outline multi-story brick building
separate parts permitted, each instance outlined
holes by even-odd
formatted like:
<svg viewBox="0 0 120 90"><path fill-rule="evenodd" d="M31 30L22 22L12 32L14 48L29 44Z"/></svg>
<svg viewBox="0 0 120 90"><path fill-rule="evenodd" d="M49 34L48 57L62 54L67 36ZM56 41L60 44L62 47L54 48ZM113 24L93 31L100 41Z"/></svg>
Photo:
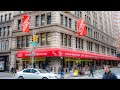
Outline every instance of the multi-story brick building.
<svg viewBox="0 0 120 90"><path fill-rule="evenodd" d="M12 32L11 34L13 22L13 17L14 11L0 11L0 71L5 71L9 70L10 59L11 53L11 42Z"/></svg>
<svg viewBox="0 0 120 90"><path fill-rule="evenodd" d="M75 51L88 52L94 54L104 55L114 57L116 56L116 49L117 49L115 45L114 31L112 21L112 12L110 11L70 11L70 13L66 13L63 11L26 11L27 14L31 17L30 24L30 33L25 33L21 31L21 20L23 15L23 11L22 14L19 10L14 13L14 19L12 35L13 34L12 40L11 55L11 67L15 64L17 68L19 67L25 68L30 65L31 61L30 58L25 59L17 58L16 55L21 49L29 51L31 51L32 46L30 43L32 36L33 29L39 37L39 45L34 49L38 49L43 48L43 49L50 48L59 48L59 52L61 48L62 49L66 49L71 51L69 52ZM63 66L67 67L72 66L76 63L74 57L70 56L74 59L67 59L63 56L59 57L54 56L50 57L47 56L41 59L44 60L45 58L45 62L50 63L54 68L55 66L58 73L58 69L61 65L63 62ZM79 37L77 33L77 20L80 18L85 18L87 25L87 29L88 33L87 35L83 37ZM115 59L111 60L100 59L100 57L99 56L97 60L90 58L88 58L85 63L82 59L81 62L82 67L84 67L91 64L91 61L88 60L92 60L92 63L99 65L106 64L114 64L116 63ZM40 58L36 60L36 66L41 67L41 65L46 65ZM80 60L76 60L79 61L81 61Z"/></svg>

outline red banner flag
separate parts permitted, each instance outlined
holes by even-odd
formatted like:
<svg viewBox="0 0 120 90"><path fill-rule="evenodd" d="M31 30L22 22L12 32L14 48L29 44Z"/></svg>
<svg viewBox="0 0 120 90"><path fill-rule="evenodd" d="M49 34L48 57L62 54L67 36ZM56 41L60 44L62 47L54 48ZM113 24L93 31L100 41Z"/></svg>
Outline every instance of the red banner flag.
<svg viewBox="0 0 120 90"><path fill-rule="evenodd" d="M22 21L22 31L24 32L28 32L28 34L30 30L29 29L30 20L30 16L29 16L25 13L24 13Z"/></svg>
<svg viewBox="0 0 120 90"><path fill-rule="evenodd" d="M79 19L77 22L78 34L80 36L85 36L87 33L86 26L85 19Z"/></svg>

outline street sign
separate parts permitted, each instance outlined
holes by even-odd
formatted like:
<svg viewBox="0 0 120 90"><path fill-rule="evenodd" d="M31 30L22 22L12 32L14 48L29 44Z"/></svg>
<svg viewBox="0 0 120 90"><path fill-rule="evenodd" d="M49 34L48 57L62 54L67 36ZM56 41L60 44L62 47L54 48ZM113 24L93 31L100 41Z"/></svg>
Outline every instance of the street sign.
<svg viewBox="0 0 120 90"><path fill-rule="evenodd" d="M38 46L38 43L31 41L30 44L32 44L34 46Z"/></svg>

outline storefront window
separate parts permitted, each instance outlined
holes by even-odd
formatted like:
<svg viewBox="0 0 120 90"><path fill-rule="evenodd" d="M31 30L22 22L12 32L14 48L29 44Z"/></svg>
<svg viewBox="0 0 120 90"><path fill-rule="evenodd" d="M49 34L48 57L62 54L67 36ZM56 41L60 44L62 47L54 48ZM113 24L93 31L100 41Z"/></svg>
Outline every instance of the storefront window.
<svg viewBox="0 0 120 90"><path fill-rule="evenodd" d="M44 37L46 37L46 33L42 33L41 36L41 44L42 46L45 45L46 38Z"/></svg>

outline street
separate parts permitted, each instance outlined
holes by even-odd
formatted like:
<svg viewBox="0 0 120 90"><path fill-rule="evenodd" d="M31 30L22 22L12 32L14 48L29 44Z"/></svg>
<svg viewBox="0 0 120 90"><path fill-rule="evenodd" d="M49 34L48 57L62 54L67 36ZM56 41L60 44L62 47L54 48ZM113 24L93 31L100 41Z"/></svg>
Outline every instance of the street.
<svg viewBox="0 0 120 90"><path fill-rule="evenodd" d="M64 79L102 79L102 76L104 72L104 70L96 70L95 74L94 72L94 77L90 76L89 78L89 75L82 76L76 77L67 77ZM11 73L0 72L0 79L15 79L14 75L10 74ZM111 71L117 75L120 80L120 68L112 68Z"/></svg>

